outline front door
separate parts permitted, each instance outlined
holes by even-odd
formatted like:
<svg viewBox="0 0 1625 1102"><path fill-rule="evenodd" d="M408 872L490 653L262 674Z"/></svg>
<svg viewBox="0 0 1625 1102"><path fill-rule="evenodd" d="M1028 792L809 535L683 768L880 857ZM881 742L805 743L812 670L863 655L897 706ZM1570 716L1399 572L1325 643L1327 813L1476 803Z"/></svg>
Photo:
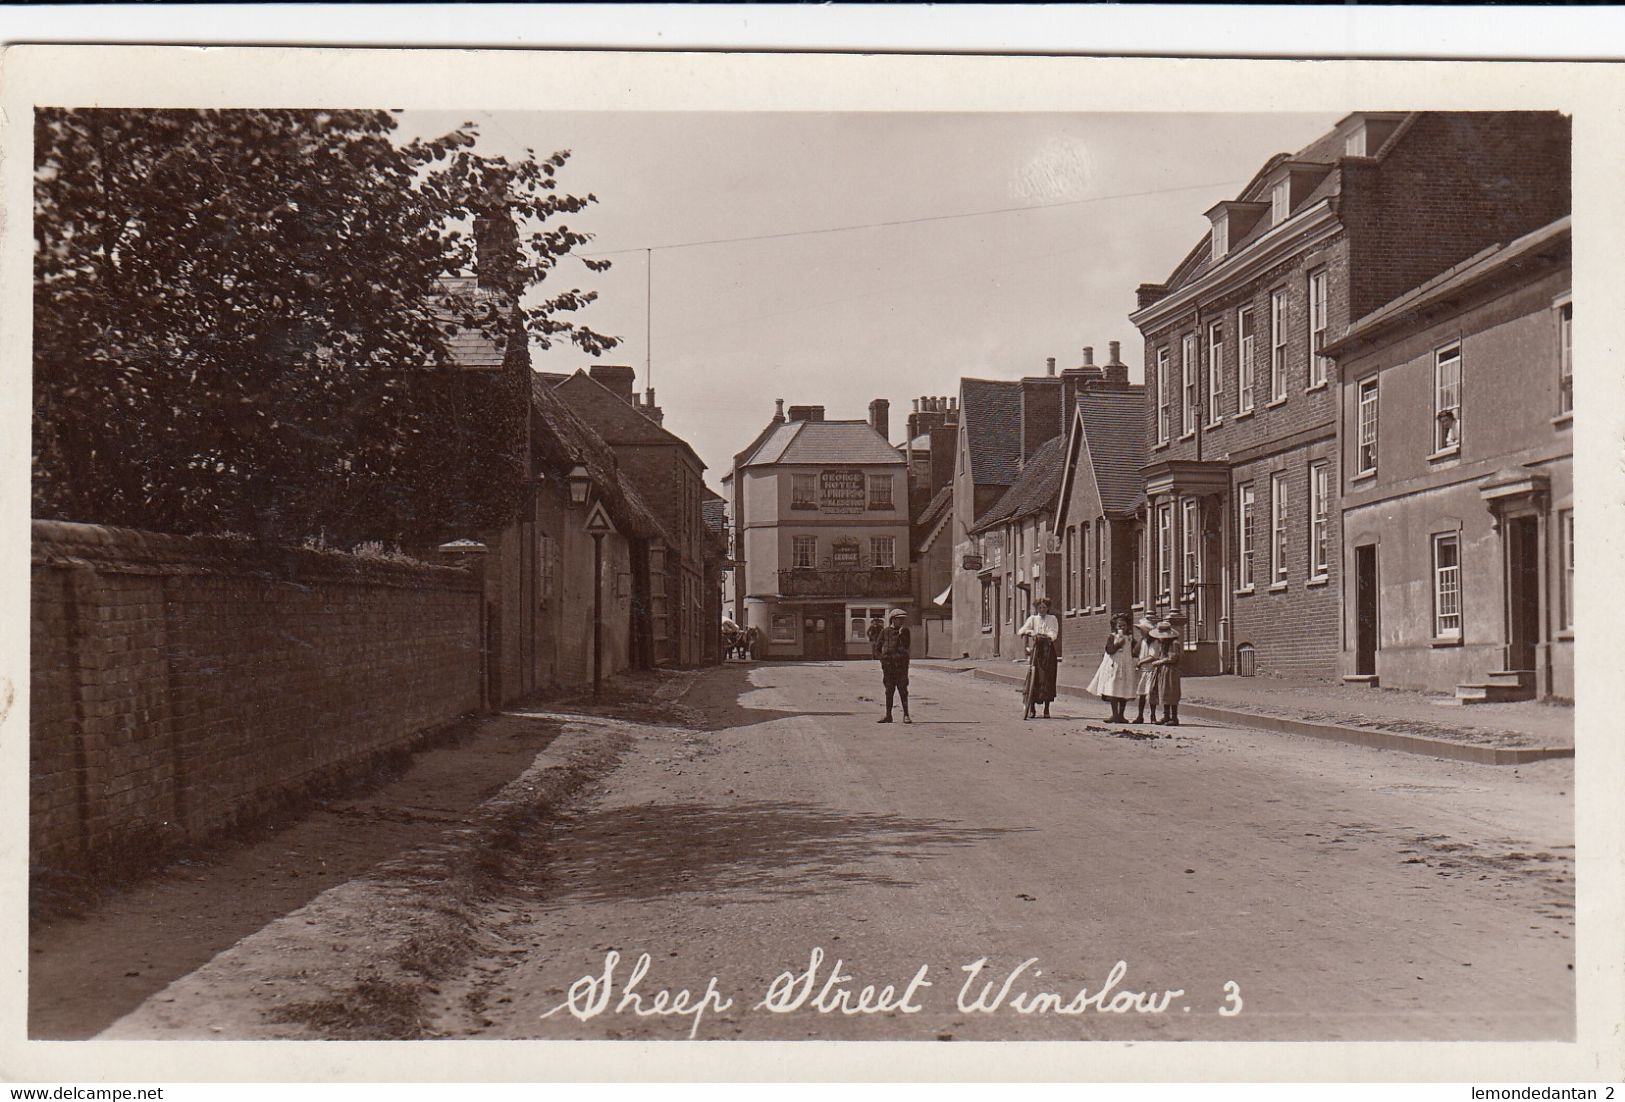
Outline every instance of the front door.
<svg viewBox="0 0 1625 1102"><path fill-rule="evenodd" d="M1376 545L1368 545L1355 548L1356 617L1355 673L1359 675L1374 675L1378 633L1378 602Z"/></svg>
<svg viewBox="0 0 1625 1102"><path fill-rule="evenodd" d="M1538 521L1533 517L1518 517L1507 521L1508 639L1507 670L1535 670L1535 646L1540 640L1540 599Z"/></svg>
<svg viewBox="0 0 1625 1102"><path fill-rule="evenodd" d="M824 660L840 656L844 649L844 610L840 608L817 607L806 610L803 615L804 656L810 660Z"/></svg>

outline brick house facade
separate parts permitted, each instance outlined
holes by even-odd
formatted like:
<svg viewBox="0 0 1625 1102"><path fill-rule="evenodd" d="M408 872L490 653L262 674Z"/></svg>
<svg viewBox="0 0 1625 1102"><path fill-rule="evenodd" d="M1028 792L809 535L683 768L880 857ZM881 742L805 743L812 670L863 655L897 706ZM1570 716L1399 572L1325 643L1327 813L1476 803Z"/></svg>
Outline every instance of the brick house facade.
<svg viewBox="0 0 1625 1102"><path fill-rule="evenodd" d="M1199 645L1193 672L1229 670L1332 678L1339 670L1341 540L1337 441L1337 367L1322 351L1355 318L1494 242L1517 236L1568 212L1569 124L1557 113L1354 113L1304 150L1268 161L1239 196L1210 208L1211 231L1163 284L1141 284L1133 320L1145 339L1146 566L1151 604L1187 615L1187 640Z"/></svg>

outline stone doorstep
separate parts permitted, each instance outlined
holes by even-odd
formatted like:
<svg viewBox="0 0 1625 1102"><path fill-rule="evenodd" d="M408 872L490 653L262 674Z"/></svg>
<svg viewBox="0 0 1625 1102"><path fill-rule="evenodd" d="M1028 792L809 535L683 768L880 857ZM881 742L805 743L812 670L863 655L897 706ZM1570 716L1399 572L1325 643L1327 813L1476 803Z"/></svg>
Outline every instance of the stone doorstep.
<svg viewBox="0 0 1625 1102"><path fill-rule="evenodd" d="M1519 764L1554 758L1574 758L1573 748L1555 747L1505 748L1478 745L1378 729L1357 728L1254 713L1229 708L1183 702L1179 706L1183 714L1226 724L1449 759L1492 765ZM1019 685L1025 680L1023 676L977 668L973 674L978 678ZM1057 684L1057 694L1076 698L1097 699L1083 690Z"/></svg>

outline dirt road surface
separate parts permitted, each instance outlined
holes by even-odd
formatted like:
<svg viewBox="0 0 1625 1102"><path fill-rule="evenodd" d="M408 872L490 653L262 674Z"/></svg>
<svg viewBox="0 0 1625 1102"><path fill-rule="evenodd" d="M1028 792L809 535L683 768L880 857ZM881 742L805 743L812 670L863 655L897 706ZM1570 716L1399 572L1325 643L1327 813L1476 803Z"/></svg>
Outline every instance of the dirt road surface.
<svg viewBox="0 0 1625 1102"><path fill-rule="evenodd" d="M701 675L678 704L690 726L626 725L618 763L591 792L525 838L502 899L481 905L472 955L422 989L413 1035L480 1038L1441 1040L1566 1039L1574 1037L1572 761L1511 768L1475 765L1224 727L1106 729L1101 705L1061 700L1051 720L1022 723L1014 691L946 670L914 671L915 724L876 725L878 677L866 662L728 667ZM110 1037L176 1035L154 1004L185 1005L226 982L219 957L124 1019ZM256 991L272 991L282 949L257 934L223 955ZM323 911L308 908L300 924L322 936Z"/></svg>

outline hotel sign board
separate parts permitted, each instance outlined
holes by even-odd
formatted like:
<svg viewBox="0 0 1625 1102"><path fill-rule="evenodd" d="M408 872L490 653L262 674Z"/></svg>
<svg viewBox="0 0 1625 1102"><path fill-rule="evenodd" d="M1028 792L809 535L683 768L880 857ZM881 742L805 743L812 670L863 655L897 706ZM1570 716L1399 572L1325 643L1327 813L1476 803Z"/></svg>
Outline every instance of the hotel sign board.
<svg viewBox="0 0 1625 1102"><path fill-rule="evenodd" d="M819 497L820 512L840 514L863 513L866 506L866 483L864 471L859 470L823 470L819 477L820 492Z"/></svg>

